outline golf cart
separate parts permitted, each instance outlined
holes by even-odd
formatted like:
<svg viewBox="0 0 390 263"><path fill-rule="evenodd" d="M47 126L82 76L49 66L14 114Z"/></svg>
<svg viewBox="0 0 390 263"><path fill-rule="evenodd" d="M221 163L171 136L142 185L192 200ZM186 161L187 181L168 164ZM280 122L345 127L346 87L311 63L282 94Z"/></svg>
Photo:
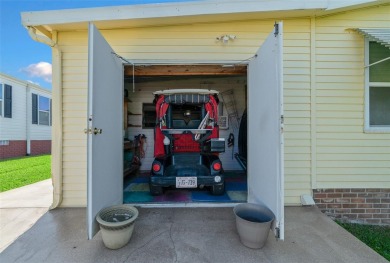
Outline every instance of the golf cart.
<svg viewBox="0 0 390 263"><path fill-rule="evenodd" d="M154 147L154 160L152 164L150 176L150 191L152 195L162 195L164 187L187 188L198 188L208 187L213 195L222 195L225 190L224 173L221 161L218 156L220 152L225 152L225 139L219 138L218 115L218 91L213 90L193 89L179 89L175 90L167 90L154 92L155 98L154 102L156 107L156 119Z"/></svg>

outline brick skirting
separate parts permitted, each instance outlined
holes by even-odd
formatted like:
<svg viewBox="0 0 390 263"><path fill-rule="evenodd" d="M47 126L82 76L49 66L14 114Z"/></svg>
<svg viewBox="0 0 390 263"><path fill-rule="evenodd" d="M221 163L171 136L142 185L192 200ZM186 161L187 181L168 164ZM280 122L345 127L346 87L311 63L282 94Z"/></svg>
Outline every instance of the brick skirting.
<svg viewBox="0 0 390 263"><path fill-rule="evenodd" d="M30 145L31 149L31 151L30 155L51 154L51 140L32 140Z"/></svg>
<svg viewBox="0 0 390 263"><path fill-rule="evenodd" d="M19 157L24 156L26 155L27 147L27 141L23 140L13 140L8 142L10 143L7 145L0 145L0 159L5 159Z"/></svg>
<svg viewBox="0 0 390 263"><path fill-rule="evenodd" d="M341 221L355 223L378 224L390 224L390 189L355 189L319 189L313 190L313 196L317 206L319 207L321 211L330 217Z"/></svg>
<svg viewBox="0 0 390 263"><path fill-rule="evenodd" d="M23 140L10 140L8 145L0 145L0 159L5 159L18 157L22 157L27 155L27 141ZM32 140L30 146L30 155L34 155L49 154L51 153L51 140Z"/></svg>

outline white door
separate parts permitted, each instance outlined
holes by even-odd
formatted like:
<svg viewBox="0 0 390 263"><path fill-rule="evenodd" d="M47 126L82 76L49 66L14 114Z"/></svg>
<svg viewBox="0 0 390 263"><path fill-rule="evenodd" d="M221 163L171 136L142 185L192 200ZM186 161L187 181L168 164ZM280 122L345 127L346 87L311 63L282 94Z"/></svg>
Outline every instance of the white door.
<svg viewBox="0 0 390 263"><path fill-rule="evenodd" d="M275 234L279 239L284 239L284 182L283 159L283 104L282 100L283 96L282 92L283 88L283 67L282 63L283 59L282 55L283 49L283 32L282 23L275 24L274 31L269 35L256 54L255 58L250 61L248 73L248 160L247 168L248 176L248 203L264 204L274 212L276 219L273 228Z"/></svg>
<svg viewBox="0 0 390 263"><path fill-rule="evenodd" d="M99 229L98 224L95 218L98 212L103 208L109 206L123 203L123 102L123 66L120 60L113 54L110 46L94 25L90 22L89 29L88 58L88 117L87 126L90 131L87 130L88 137L87 184L87 225L88 239L92 239Z"/></svg>

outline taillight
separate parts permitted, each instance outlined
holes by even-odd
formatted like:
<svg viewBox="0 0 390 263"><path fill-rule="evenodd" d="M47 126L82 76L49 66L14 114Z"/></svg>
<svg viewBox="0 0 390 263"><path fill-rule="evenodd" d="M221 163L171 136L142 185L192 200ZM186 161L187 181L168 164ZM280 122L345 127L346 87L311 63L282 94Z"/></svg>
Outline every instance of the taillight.
<svg viewBox="0 0 390 263"><path fill-rule="evenodd" d="M213 165L213 169L216 171L222 170L221 169L221 163L217 162L216 161Z"/></svg>
<svg viewBox="0 0 390 263"><path fill-rule="evenodd" d="M156 172L160 171L161 167L162 166L158 163L154 163L156 164L153 164L152 168L154 172Z"/></svg>

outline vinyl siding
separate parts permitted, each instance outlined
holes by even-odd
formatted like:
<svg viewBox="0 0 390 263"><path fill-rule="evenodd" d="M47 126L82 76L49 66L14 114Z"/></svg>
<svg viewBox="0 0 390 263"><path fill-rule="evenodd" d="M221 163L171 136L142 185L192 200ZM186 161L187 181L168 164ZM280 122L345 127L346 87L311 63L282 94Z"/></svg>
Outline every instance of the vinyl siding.
<svg viewBox="0 0 390 263"><path fill-rule="evenodd" d="M31 105L31 92L42 95L51 99L51 95L50 91L39 88L35 88L33 84L0 74L0 83L3 84L3 91L4 89L4 84L12 85L12 118L4 118L4 111L2 116L0 116L0 140L27 140L27 128L30 128L30 140L51 140L51 126L40 126L31 124L31 114L32 110Z"/></svg>
<svg viewBox="0 0 390 263"><path fill-rule="evenodd" d="M390 5L370 8L316 19L316 53L317 57L316 66L316 92L317 96L316 113L316 154L317 170L315 188L390 188L390 133L381 134L364 133L364 37L347 29L352 28L381 28L390 26Z"/></svg>
<svg viewBox="0 0 390 263"><path fill-rule="evenodd" d="M224 23L210 23L114 30L101 30L103 34L114 50L127 59L152 60L183 60L187 61L234 60L244 61L252 57L273 28L274 20L255 20L251 21ZM310 19L284 20L284 62L285 144L285 204L299 204L299 195L310 192L310 38ZM83 31L76 32L59 32L58 37L62 53L63 117L63 201L62 206L86 206L86 135L82 132L86 125L87 104L87 33ZM233 34L238 37L226 46L216 42L215 37L225 34ZM147 151L151 151L153 147L150 143ZM135 129L133 133L142 133ZM229 150L224 154L229 155Z"/></svg>

